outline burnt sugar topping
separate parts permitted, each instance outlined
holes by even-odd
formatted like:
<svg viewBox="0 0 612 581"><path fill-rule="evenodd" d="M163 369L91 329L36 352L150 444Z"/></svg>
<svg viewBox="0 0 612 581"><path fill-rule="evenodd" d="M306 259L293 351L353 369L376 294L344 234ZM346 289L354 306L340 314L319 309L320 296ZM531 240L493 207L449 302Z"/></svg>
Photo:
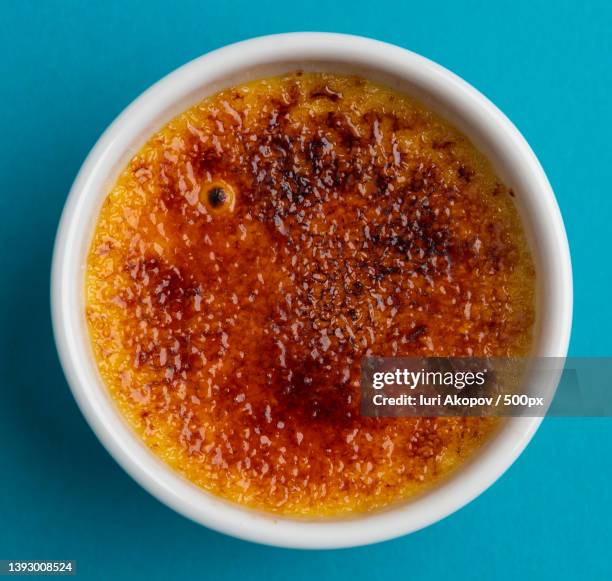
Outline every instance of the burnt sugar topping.
<svg viewBox="0 0 612 581"><path fill-rule="evenodd" d="M530 350L534 315L535 271L511 195L483 157L461 133L408 97L356 77L297 73L235 87L209 97L173 120L147 142L120 176L101 209L86 269L86 315L99 370L122 414L153 452L192 482L233 502L286 515L320 517L374 510L412 497L456 469L490 436L498 424L494 418L366 418L359 415L359 370L363 355L418 356L522 355Z"/></svg>

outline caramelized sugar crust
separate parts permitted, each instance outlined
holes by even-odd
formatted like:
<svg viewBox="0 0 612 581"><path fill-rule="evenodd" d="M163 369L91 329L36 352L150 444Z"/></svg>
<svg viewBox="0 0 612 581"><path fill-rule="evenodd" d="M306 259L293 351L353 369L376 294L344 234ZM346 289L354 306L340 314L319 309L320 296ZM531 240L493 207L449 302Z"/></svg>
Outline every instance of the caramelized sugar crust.
<svg viewBox="0 0 612 581"><path fill-rule="evenodd" d="M465 461L497 426L492 418L376 419L359 416L359 365L363 355L517 355L529 352L534 314L534 268L509 191L465 137L411 99L358 78L298 73L232 88L200 102L154 135L123 171L101 210L86 269L86 314L98 366L112 396L133 428L157 455L194 483L233 502L287 515L326 516L377 509L408 498L427 488Z"/></svg>

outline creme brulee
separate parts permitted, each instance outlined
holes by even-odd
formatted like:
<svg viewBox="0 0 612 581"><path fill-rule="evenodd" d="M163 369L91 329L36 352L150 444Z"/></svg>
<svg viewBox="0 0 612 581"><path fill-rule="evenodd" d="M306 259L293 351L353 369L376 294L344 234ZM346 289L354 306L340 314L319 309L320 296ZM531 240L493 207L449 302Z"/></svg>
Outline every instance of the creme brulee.
<svg viewBox="0 0 612 581"><path fill-rule="evenodd" d="M359 415L359 375L362 356L442 356L523 355L530 351L534 316L535 271L512 196L485 159L460 132L410 98L362 79L326 74L295 74L236 86L203 100L152 136L119 177L100 211L86 268L86 315L99 371L126 420L158 457L200 487L236 503L285 515L329 516L374 510L407 499L435 484L469 458L498 425L494 418L368 418Z"/></svg>

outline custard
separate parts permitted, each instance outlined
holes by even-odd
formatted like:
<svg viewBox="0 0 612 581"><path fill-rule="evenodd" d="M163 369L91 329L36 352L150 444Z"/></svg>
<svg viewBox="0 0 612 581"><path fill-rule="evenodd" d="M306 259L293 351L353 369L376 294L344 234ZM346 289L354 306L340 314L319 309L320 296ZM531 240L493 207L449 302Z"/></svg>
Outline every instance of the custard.
<svg viewBox="0 0 612 581"><path fill-rule="evenodd" d="M511 192L499 181L488 162L459 131L409 97L359 78L300 72L237 86L207 98L167 124L144 145L120 175L100 211L86 268L86 317L100 373L124 418L152 451L184 477L213 494L245 506L289 516L324 517L367 512L412 498L451 474L489 438L498 425L495 418L372 418L359 415L359 367L363 356L517 356L530 351L534 316L535 271Z"/></svg>

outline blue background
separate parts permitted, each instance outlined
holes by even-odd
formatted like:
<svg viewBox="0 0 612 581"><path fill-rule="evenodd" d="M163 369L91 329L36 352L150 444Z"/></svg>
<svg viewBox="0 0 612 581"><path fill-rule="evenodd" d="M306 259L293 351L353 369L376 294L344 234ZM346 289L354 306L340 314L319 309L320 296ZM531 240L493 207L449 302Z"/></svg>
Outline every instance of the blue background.
<svg viewBox="0 0 612 581"><path fill-rule="evenodd" d="M138 2L3 2L0 8L0 384L0 558L76 559L81 579L149 578L268 579L350 578L354 580L400 576L404 578L611 578L609 519L612 515L612 419L547 419L522 457L501 480L469 506L444 521L408 537L365 548L326 552L301 552L264 547L228 538L192 523L169 510L138 487L103 450L77 410L60 369L52 339L48 303L48 276L55 229L68 191L79 166L101 132L126 105L161 76L194 57L231 42L268 33L303 30L339 31L371 36L412 49L455 71L493 100L518 126L539 156L556 192L568 231L574 264L576 302L571 352L575 355L612 355L612 329L610 245L612 201L612 116L610 112L612 81L612 10L610 2L402 2L347 0L336 2L271 2L267 0L199 2L146 1Z"/></svg>

